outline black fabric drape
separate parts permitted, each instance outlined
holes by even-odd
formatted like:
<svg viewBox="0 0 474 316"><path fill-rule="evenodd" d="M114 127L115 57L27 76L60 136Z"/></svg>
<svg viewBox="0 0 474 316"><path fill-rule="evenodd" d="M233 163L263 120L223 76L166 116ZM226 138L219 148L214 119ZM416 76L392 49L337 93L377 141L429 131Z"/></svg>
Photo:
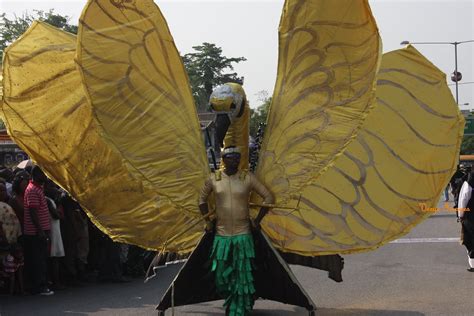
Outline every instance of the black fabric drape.
<svg viewBox="0 0 474 316"><path fill-rule="evenodd" d="M253 233L256 254L254 272L255 285L257 297L303 307L310 311L314 310L315 306L311 299L301 287L288 266L284 260L270 243L266 237L259 230ZM188 305L217 300L222 299L217 295L214 280L214 276L211 270L210 252L214 238L214 234L208 233L203 236L198 245L180 271L172 284L165 293L157 307L158 311L163 311L171 307L173 302L174 306Z"/></svg>

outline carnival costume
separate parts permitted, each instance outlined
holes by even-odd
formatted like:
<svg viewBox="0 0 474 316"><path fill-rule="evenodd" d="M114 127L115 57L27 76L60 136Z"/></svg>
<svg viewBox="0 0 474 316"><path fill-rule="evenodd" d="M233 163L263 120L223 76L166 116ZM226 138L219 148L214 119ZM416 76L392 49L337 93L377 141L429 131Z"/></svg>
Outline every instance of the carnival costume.
<svg viewBox="0 0 474 316"><path fill-rule="evenodd" d="M411 46L382 55L378 30L367 0L286 0L279 29L279 56L277 78L255 176L275 195L275 201L261 225L271 245L277 249L287 261L314 266L314 259L324 255L350 254L375 249L406 233L430 214L419 208L419 202L433 208L454 171L463 134L464 120L446 83L445 75ZM78 37L37 21L5 51L3 65L3 119L12 138L48 175L80 202L95 225L115 240L153 249L186 255L204 245L201 223L203 219L197 207L198 195L210 173L200 127L187 75L165 20L157 6L150 0L89 0L81 16ZM263 204L259 197L251 196L252 207ZM257 210L251 208L249 216L254 217Z"/></svg>
<svg viewBox="0 0 474 316"><path fill-rule="evenodd" d="M255 291L253 280L252 267L255 256L255 251L253 239L250 228L250 220L248 204L250 193L254 191L264 198L264 203L271 205L274 201L272 195L256 178L253 174L244 171L240 171L232 175L228 175L222 171L218 171L207 180L201 192L199 204L206 204L210 193L214 192L215 200L216 234L211 252L212 266L211 270L215 272L216 286L217 292L226 299L225 306L229 308L229 315L245 315L252 309ZM240 150L236 151L234 147L223 151L223 155L236 154L240 157Z"/></svg>

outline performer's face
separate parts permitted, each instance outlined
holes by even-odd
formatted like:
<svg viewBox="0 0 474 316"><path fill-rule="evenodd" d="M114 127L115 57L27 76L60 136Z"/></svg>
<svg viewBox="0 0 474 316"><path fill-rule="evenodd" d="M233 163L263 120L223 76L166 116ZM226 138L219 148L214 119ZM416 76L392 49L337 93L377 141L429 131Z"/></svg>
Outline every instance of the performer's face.
<svg viewBox="0 0 474 316"><path fill-rule="evenodd" d="M240 162L240 154L229 154L225 156L224 155L223 160L224 166L226 170L237 170Z"/></svg>

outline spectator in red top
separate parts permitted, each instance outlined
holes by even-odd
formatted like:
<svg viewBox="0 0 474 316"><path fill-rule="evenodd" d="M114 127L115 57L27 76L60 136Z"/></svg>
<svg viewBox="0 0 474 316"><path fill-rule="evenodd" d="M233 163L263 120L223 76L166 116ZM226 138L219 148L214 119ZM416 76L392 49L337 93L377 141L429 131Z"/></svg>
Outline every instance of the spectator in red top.
<svg viewBox="0 0 474 316"><path fill-rule="evenodd" d="M24 197L24 237L25 267L31 281L32 288L31 290L32 294L51 295L55 293L47 287L47 269L48 247L50 231L50 221L49 212L43 188L44 183L46 182L47 178L43 172L37 165L32 168L32 179L25 190Z"/></svg>

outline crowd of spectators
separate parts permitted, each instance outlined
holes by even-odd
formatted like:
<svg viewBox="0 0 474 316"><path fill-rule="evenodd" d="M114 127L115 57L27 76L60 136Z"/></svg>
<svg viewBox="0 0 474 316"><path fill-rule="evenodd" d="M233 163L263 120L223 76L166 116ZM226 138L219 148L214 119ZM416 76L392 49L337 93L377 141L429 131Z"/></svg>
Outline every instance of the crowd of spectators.
<svg viewBox="0 0 474 316"><path fill-rule="evenodd" d="M24 169L11 169L0 166L0 293L24 295L28 294L53 295L55 290L60 290L66 287L79 286L92 282L129 282L129 277L144 276L145 267L154 254L138 247L114 242L93 225L82 208L73 198L47 178L38 166L28 166Z"/></svg>

